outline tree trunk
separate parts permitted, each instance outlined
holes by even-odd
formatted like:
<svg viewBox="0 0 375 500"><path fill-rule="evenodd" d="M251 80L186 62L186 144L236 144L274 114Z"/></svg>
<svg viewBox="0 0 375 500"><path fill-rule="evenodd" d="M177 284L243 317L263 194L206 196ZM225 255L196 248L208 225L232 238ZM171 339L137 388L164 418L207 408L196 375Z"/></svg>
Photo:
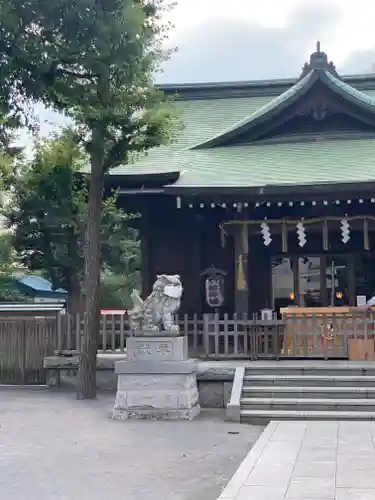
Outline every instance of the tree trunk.
<svg viewBox="0 0 375 500"><path fill-rule="evenodd" d="M85 309L83 302L83 296L80 282L76 274L72 273L69 277L69 286L68 291L69 289L68 300L68 312L72 314L83 313Z"/></svg>
<svg viewBox="0 0 375 500"><path fill-rule="evenodd" d="M102 141L93 132L93 144L94 150L91 155L91 175L90 180L87 222L85 236L85 277L86 313L83 339L78 372L77 399L92 399L96 397L96 360L98 345L98 336L100 325L100 275L101 263L100 240L101 218L102 201L104 185L103 154Z"/></svg>

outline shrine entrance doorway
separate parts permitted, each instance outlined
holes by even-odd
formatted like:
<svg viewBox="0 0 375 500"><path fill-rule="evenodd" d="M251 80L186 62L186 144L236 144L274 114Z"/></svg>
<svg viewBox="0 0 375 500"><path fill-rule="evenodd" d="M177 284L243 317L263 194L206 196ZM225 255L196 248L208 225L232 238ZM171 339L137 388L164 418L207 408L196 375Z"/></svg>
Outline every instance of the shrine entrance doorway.
<svg viewBox="0 0 375 500"><path fill-rule="evenodd" d="M356 301L355 259L353 254L329 255L315 255L285 256L272 258L272 296L273 306L276 311L289 305L296 305L302 307L320 307L350 305L355 305Z"/></svg>

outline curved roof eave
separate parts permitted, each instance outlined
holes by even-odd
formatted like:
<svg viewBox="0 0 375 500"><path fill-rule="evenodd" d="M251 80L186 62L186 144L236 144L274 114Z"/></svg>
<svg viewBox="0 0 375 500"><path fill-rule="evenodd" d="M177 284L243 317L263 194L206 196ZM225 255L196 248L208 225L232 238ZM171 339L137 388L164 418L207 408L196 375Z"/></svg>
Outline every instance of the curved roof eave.
<svg viewBox="0 0 375 500"><path fill-rule="evenodd" d="M361 108L371 112L375 114L375 99L365 94L346 83L337 77L327 69L312 69L292 87L285 92L257 110L252 114L239 122L229 129L215 136L188 149L199 149L208 148L219 145L246 130L252 129L271 117L275 116L283 109L300 99L312 86L315 82L319 80L329 87L333 91L348 101L357 105Z"/></svg>
<svg viewBox="0 0 375 500"><path fill-rule="evenodd" d="M375 115L375 99L369 95L366 94L356 89L343 81L327 70L323 70L324 74L322 75L321 79L330 89L339 94L347 100L361 107L374 113Z"/></svg>

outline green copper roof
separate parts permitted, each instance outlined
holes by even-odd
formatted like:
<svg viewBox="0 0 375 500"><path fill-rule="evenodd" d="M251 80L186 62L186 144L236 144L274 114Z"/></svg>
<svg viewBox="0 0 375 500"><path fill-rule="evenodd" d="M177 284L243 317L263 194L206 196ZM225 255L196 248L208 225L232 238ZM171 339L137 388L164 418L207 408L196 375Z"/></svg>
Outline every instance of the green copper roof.
<svg viewBox="0 0 375 500"><path fill-rule="evenodd" d="M142 176L180 172L180 176L172 187L190 188L251 187L293 185L313 185L325 183L351 183L375 181L375 138L340 138L327 134L291 142L256 142L234 145L228 139L251 129L253 136L259 134L259 123L269 126L282 110L301 99L318 80L342 98L364 109L375 117L375 90L359 91L339 78L333 65L327 62L327 56L319 51L311 55L310 64L305 65L301 78L279 96L273 97L269 95L247 97L178 99L175 104L179 111L184 128L174 144L153 149L145 156L134 164L122 166L112 170L110 174L122 176Z"/></svg>
<svg viewBox="0 0 375 500"><path fill-rule="evenodd" d="M277 107L291 99L301 90L302 90L313 76L313 71L312 71L289 89L280 95L270 100L262 106L248 116L244 118L233 126L226 130L222 133L212 138L212 140L223 135L225 135L232 131L242 127L262 116L266 114L270 111L277 108Z"/></svg>
<svg viewBox="0 0 375 500"><path fill-rule="evenodd" d="M176 171L181 171L187 168L187 162L194 162L193 158L198 158L198 151L187 150L201 141L206 140L233 126L246 116L256 111L270 101L273 97L254 97L250 98L239 98L204 100L184 101L177 102L176 106L180 113L184 128L176 142L170 146L159 147L152 150L137 163L121 166L112 170L110 174L119 175L137 175L157 173L166 173ZM373 141L345 141L354 152L358 151L362 143L369 144ZM374 100L375 96L375 89L360 93ZM211 178L223 175L214 171L214 166L204 165L205 169L212 169ZM309 142L302 144L295 144L294 147L304 147L305 155L307 149L313 147ZM217 153L228 159L226 148L220 148ZM285 147L290 149L292 145L274 145L268 145L275 150L277 146ZM332 141L332 148L339 148L339 141ZM231 178L223 182L236 183L235 179ZM269 147L265 145L258 145L259 150ZM238 148L244 148L238 146L230 148L230 152ZM227 169L237 167L234 165L227 165ZM237 161L234 155L232 163ZM182 177L178 183L183 184ZM199 150L200 155L205 150Z"/></svg>
<svg viewBox="0 0 375 500"><path fill-rule="evenodd" d="M250 115L272 99L271 95L266 97L252 97L183 101L179 101L175 103L184 127L176 142L168 146L161 146L150 151L139 161L134 164L124 165L111 170L112 175L138 175L156 173L165 173L179 170L180 157L184 155L184 150L193 146L201 141L206 140L228 128L233 126L246 115Z"/></svg>
<svg viewBox="0 0 375 500"><path fill-rule="evenodd" d="M336 93L345 99L370 109L375 113L375 99L357 90L344 82L337 77L330 71L322 69L317 70L311 69L304 77L299 80L289 89L273 99L253 113L240 121L230 128L212 137L207 141L203 141L195 146L195 148L204 148L224 145L227 140L246 129L248 132L256 128L260 120L270 120L283 108L290 105L298 99L302 98L315 82L319 80L327 84Z"/></svg>
<svg viewBox="0 0 375 500"><path fill-rule="evenodd" d="M332 84L332 85L341 90L347 95L352 97L356 102L360 102L371 107L375 110L375 94L367 93L357 90L353 86L349 85L342 80L336 77L330 72L325 70L324 72L326 77Z"/></svg>
<svg viewBox="0 0 375 500"><path fill-rule="evenodd" d="M375 181L375 139L353 140L330 139L313 142L304 142L269 144L258 144L217 148L202 149L186 152L181 159L182 174L173 187L253 187L271 185L314 185L324 183L364 182Z"/></svg>

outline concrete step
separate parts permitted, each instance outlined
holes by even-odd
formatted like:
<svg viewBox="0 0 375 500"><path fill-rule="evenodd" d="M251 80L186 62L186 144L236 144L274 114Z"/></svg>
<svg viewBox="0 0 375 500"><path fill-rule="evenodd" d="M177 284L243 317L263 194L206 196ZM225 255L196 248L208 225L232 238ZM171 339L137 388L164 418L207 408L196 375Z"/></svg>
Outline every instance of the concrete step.
<svg viewBox="0 0 375 500"><path fill-rule="evenodd" d="M338 398L334 399L312 398L266 398L248 398L244 397L240 399L241 409L247 410L281 410L286 411L293 410L306 411L310 410L319 411L366 411L375 412L375 399L344 399Z"/></svg>
<svg viewBox="0 0 375 500"><path fill-rule="evenodd" d="M244 380L244 385L255 386L304 386L319 386L323 387L328 386L332 386L359 387L363 385L375 387L375 376L371 376L333 375L268 375L260 374L258 375L245 375Z"/></svg>
<svg viewBox="0 0 375 500"><path fill-rule="evenodd" d="M334 386L317 387L311 386L274 386L270 385L266 386L250 386L244 385L242 392L242 396L248 398L294 398L302 399L303 398L311 399L315 398L320 399L375 399L375 387L362 386L358 387Z"/></svg>
<svg viewBox="0 0 375 500"><path fill-rule="evenodd" d="M369 420L375 420L375 412L365 411L367 412L357 411L321 411L309 410L307 411L291 410L286 411L282 410L252 410L244 409L240 411L241 417L241 422L246 423L265 423L274 420L323 420L321 421L330 420L356 420L360 421Z"/></svg>

